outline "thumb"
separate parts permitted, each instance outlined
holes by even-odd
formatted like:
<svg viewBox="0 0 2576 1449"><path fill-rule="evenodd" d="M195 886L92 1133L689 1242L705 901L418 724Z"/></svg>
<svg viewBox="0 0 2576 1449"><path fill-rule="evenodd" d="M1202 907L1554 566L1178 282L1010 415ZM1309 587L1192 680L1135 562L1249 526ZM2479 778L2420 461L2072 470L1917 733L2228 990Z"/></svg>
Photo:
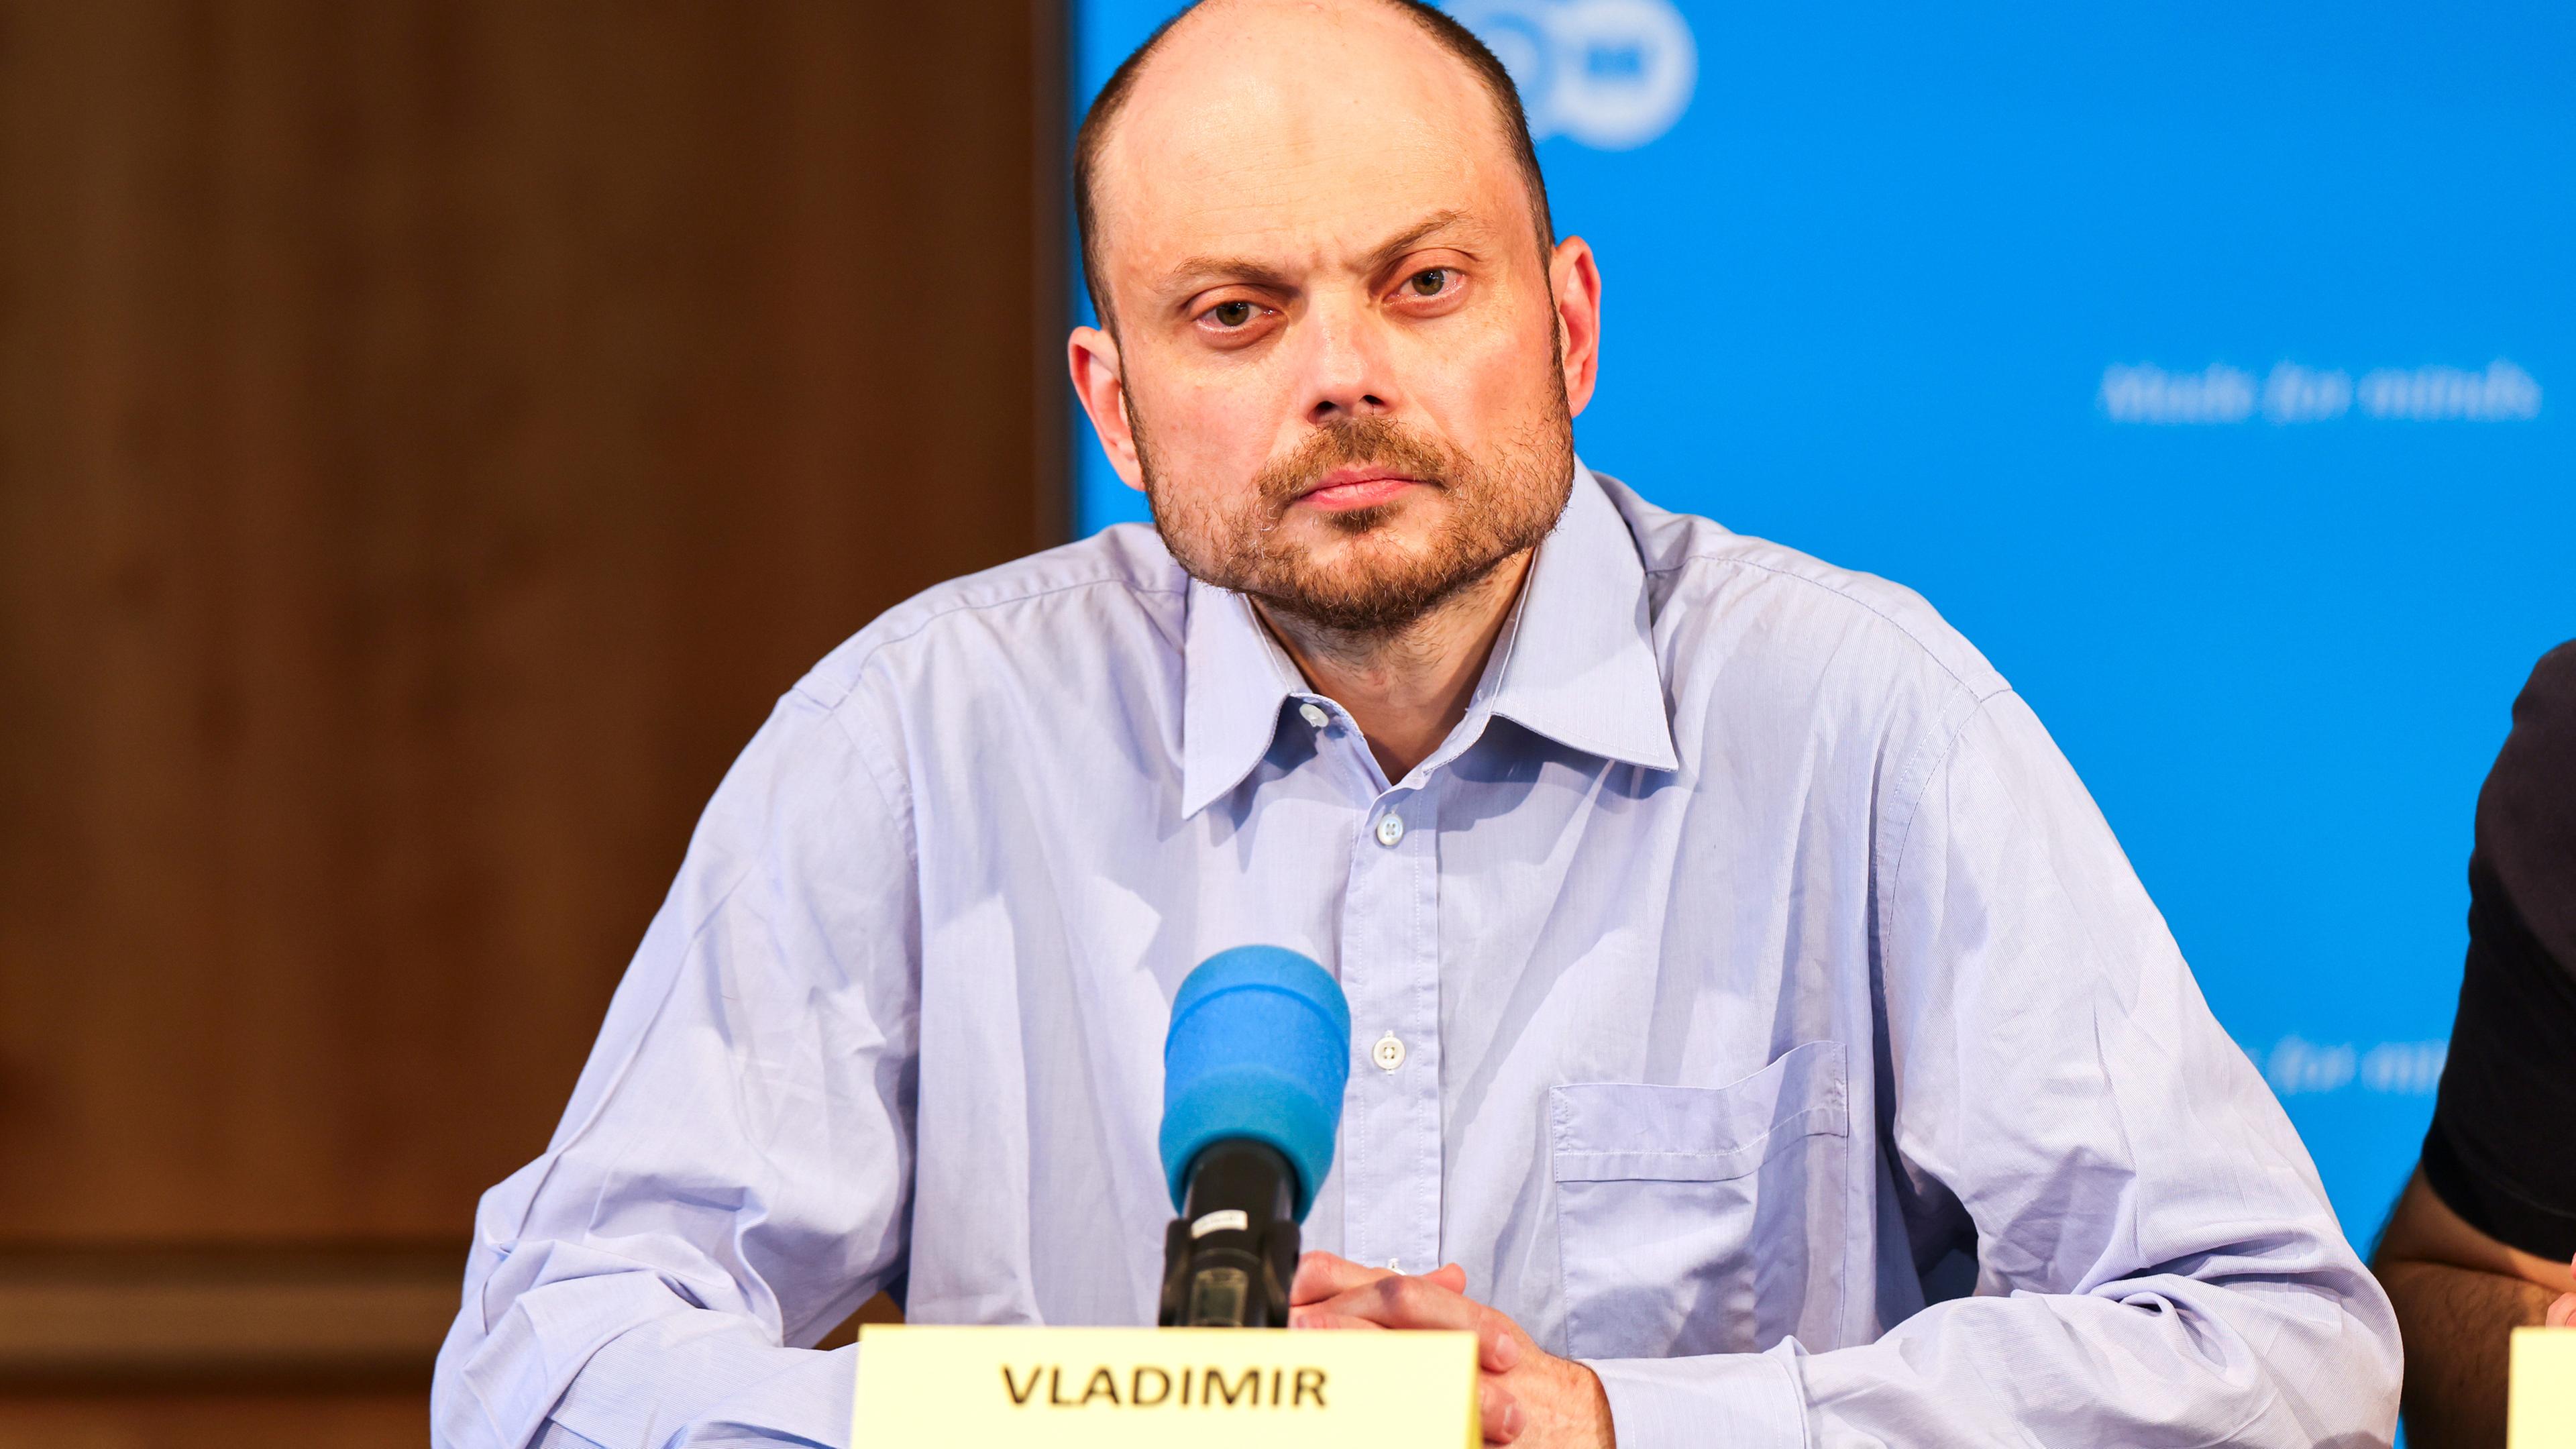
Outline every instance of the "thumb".
<svg viewBox="0 0 2576 1449"><path fill-rule="evenodd" d="M1391 1275L1387 1270L1367 1268L1319 1248L1301 1255L1290 1291L1291 1304L1302 1305L1322 1301L1353 1288Z"/></svg>

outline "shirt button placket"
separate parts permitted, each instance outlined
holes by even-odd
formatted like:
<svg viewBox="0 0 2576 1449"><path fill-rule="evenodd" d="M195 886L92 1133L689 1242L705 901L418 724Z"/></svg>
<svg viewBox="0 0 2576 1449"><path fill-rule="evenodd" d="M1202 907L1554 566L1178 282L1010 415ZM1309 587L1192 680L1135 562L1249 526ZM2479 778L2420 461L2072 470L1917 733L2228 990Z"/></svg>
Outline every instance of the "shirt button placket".
<svg viewBox="0 0 2576 1449"><path fill-rule="evenodd" d="M1436 833L1427 828L1430 801L1422 791L1396 791L1382 797L1352 863L1343 945L1344 985L1351 998L1357 1071L1350 1087L1345 1214L1346 1254L1360 1262L1400 1260L1419 1272L1437 1264L1441 1160L1439 1112Z"/></svg>

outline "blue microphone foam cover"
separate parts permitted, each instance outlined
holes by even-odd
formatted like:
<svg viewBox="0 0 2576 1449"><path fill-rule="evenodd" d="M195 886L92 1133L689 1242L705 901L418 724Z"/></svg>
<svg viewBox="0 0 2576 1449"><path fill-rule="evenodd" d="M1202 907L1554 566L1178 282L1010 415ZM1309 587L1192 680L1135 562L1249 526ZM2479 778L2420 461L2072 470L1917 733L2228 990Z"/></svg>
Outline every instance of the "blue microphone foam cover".
<svg viewBox="0 0 2576 1449"><path fill-rule="evenodd" d="M1286 1158L1297 1175L1295 1211L1302 1221L1330 1167L1349 1068L1351 1015L1341 987L1325 970L1303 954L1273 946L1243 946L1215 954L1189 973L1174 999L1165 1050L1164 1112L1159 1146L1176 1211L1183 1207L1188 1168L1201 1150L1222 1139L1247 1138L1266 1142Z"/></svg>

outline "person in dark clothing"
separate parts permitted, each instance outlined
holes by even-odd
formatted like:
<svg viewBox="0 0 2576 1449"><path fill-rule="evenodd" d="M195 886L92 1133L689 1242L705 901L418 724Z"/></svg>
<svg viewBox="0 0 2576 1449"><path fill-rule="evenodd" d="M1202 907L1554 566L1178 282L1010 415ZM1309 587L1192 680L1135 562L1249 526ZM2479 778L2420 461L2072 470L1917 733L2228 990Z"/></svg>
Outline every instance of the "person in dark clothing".
<svg viewBox="0 0 2576 1449"><path fill-rule="evenodd" d="M2420 1449L2504 1444L2508 1331L2512 1326L2576 1322L2576 1053L2576 640L2545 654L2513 707L2513 728L2479 795L2471 867L2470 942L2450 1049L2420 1163L2390 1219L2373 1265L2399 1316L2405 1353L2402 1411L2410 1443Z"/></svg>

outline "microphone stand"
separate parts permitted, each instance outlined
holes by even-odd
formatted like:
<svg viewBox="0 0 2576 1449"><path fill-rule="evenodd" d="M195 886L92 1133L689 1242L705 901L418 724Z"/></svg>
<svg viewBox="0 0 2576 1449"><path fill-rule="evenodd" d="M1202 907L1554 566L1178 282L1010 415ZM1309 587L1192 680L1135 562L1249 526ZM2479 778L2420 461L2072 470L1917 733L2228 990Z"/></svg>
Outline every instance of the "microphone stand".
<svg viewBox="0 0 2576 1449"><path fill-rule="evenodd" d="M1295 1173L1284 1157L1266 1144L1247 1139L1225 1139L1209 1145L1191 1166L1183 1214L1166 1228L1166 1261L1158 1322L1160 1326L1282 1328L1288 1326L1288 1286L1292 1283L1300 1251L1300 1232L1294 1210Z"/></svg>

